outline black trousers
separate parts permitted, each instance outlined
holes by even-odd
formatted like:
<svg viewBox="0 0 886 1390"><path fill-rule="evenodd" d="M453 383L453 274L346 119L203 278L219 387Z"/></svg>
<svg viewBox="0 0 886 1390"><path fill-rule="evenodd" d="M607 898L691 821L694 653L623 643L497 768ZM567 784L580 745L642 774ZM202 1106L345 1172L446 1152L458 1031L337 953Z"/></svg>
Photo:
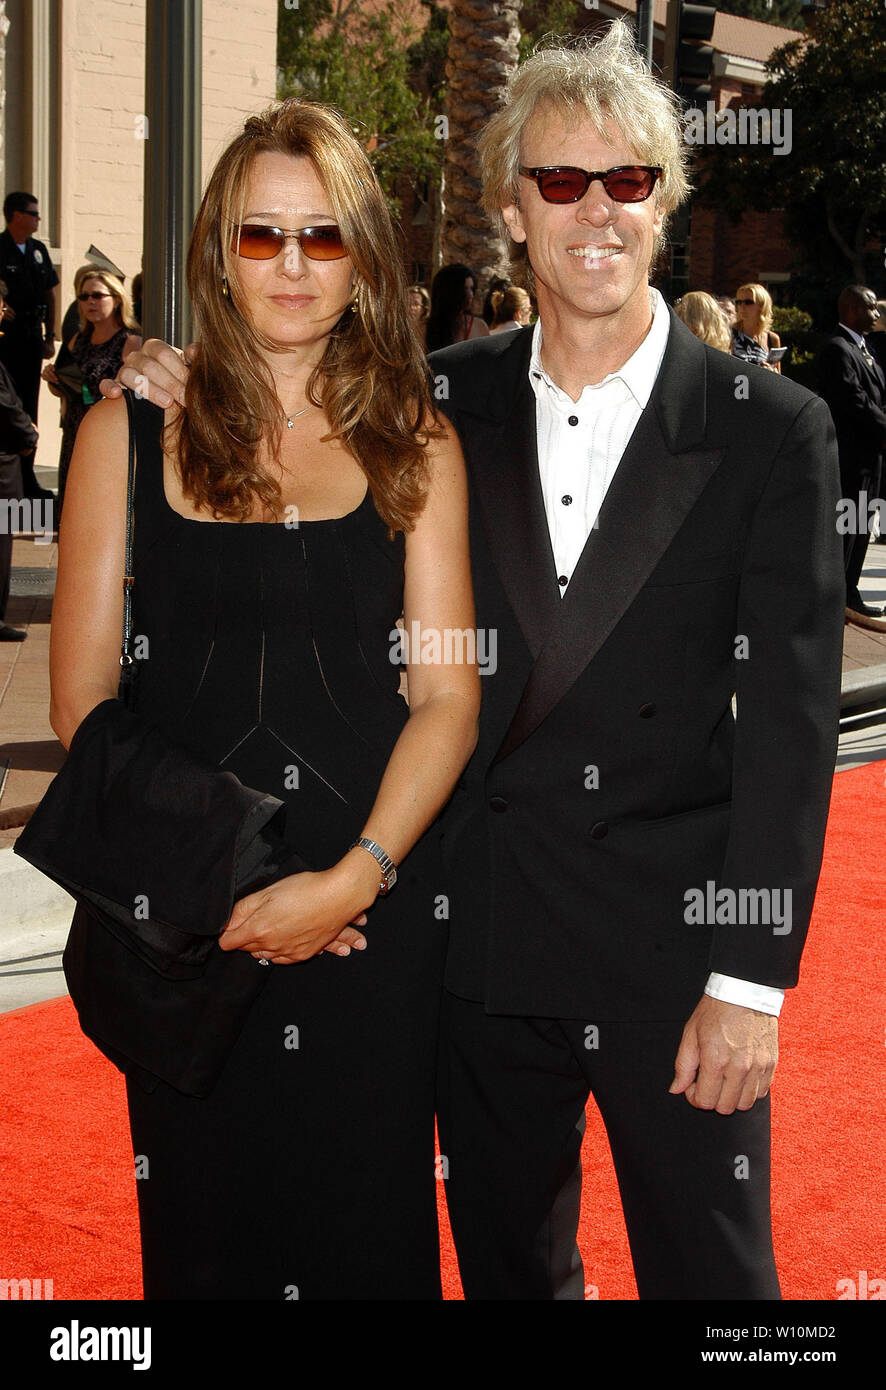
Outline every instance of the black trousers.
<svg viewBox="0 0 886 1390"><path fill-rule="evenodd" d="M43 352L44 344L42 337L11 335L8 330L0 342L0 360L6 366L26 413L36 426L41 375L44 364ZM21 457L22 485L22 496L39 496L40 488L34 469L34 453Z"/></svg>
<svg viewBox="0 0 886 1390"><path fill-rule="evenodd" d="M846 571L847 606L857 611L861 602L858 585L863 568L870 538L869 522L860 514L858 520L857 534L847 533L844 537L844 563ZM858 503L863 492L869 502L879 495L882 468L879 464L868 469L841 476L841 487L842 495ZM886 524L886 518L881 517L881 525Z"/></svg>
<svg viewBox="0 0 886 1390"><path fill-rule="evenodd" d="M592 1267L584 1275L575 1240L581 1185L580 1151L588 1094L593 1093L606 1126L620 1190L640 1299L777 1300L781 1297L772 1248L770 1206L770 1121L768 1097L746 1111L726 1116L693 1108L684 1097L668 1094L684 1021L638 1023L591 1023L485 1014L484 1006L445 994L443 1007L438 1105L441 1152L448 1159L447 1198L466 1299L501 1300L583 1299L585 1278L597 1285Z"/></svg>
<svg viewBox="0 0 886 1390"><path fill-rule="evenodd" d="M0 625L4 622L10 593L11 567L13 548L13 535L7 531L0 531Z"/></svg>

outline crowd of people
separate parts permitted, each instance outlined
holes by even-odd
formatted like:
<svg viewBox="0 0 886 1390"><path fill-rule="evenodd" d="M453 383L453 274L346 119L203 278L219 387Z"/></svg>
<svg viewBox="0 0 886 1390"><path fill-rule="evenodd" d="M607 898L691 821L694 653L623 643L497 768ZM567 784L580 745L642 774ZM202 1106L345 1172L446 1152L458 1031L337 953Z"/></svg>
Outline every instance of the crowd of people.
<svg viewBox="0 0 886 1390"><path fill-rule="evenodd" d="M41 523L50 515L49 531L60 527L68 470L80 422L100 397L99 381L116 373L131 352L142 344L134 303L121 276L93 263L81 266L74 275L74 296L63 317L60 347L55 336L57 276L47 246L35 236L40 219L38 198L26 191L12 191L4 199L5 230L0 235L0 501L12 502L27 499L42 505ZM59 399L62 440L58 466L57 494L39 484L33 467L38 440L37 420L41 376ZM11 521L0 534L0 641L23 641L28 633L5 622L9 594L13 533ZM133 283L133 292L139 292L140 274Z"/></svg>

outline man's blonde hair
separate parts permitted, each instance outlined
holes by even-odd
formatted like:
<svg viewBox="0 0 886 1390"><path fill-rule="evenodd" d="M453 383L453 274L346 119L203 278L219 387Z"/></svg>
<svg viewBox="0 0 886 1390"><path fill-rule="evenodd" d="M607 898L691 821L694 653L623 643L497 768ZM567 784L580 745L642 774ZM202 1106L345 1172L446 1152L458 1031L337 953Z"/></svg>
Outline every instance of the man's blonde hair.
<svg viewBox="0 0 886 1390"><path fill-rule="evenodd" d="M478 139L483 181L483 205L507 243L509 233L500 212L503 207L520 204L521 141L526 124L539 108L588 117L602 136L608 121L641 163L663 168L652 196L668 218L689 193L686 150L680 120L680 103L673 93L648 71L635 44L632 30L624 20L614 20L601 38L547 39L515 73L508 86L505 104L492 118ZM513 279L533 288L525 243L511 244ZM656 253L664 238L664 228L654 247Z"/></svg>

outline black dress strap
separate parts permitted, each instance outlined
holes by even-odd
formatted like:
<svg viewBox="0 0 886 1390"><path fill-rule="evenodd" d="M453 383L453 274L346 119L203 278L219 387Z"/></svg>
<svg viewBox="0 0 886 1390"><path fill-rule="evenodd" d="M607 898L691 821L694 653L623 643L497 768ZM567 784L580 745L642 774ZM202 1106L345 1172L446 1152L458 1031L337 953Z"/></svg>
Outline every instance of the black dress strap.
<svg viewBox="0 0 886 1390"><path fill-rule="evenodd" d="M162 524L164 518L165 502L163 483L163 456L161 438L164 421L164 412L162 408L131 393L136 451L134 502L134 532L138 540L140 529L153 533L155 525Z"/></svg>

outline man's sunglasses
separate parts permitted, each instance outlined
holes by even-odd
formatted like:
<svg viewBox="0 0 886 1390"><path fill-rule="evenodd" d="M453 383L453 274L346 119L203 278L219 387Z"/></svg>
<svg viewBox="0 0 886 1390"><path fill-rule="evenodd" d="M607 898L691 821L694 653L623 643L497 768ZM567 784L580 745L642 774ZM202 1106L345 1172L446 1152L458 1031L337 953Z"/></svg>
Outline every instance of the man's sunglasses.
<svg viewBox="0 0 886 1390"><path fill-rule="evenodd" d="M252 260L266 260L274 258L284 248L287 237L295 237L302 252L308 259L322 261L337 260L347 255L340 228L335 224L321 226L291 229L258 225L241 225L234 235L234 250L240 257Z"/></svg>
<svg viewBox="0 0 886 1390"><path fill-rule="evenodd" d="M601 181L608 196L617 202L626 203L645 201L651 194L662 171L659 167L629 165L615 167L605 171L587 171L573 166L519 167L520 174L536 181L541 197L549 203L566 204L580 201L594 180Z"/></svg>
<svg viewBox="0 0 886 1390"><path fill-rule="evenodd" d="M111 297L109 293L105 292L90 292L78 294L77 298L79 302L98 301L106 297Z"/></svg>

